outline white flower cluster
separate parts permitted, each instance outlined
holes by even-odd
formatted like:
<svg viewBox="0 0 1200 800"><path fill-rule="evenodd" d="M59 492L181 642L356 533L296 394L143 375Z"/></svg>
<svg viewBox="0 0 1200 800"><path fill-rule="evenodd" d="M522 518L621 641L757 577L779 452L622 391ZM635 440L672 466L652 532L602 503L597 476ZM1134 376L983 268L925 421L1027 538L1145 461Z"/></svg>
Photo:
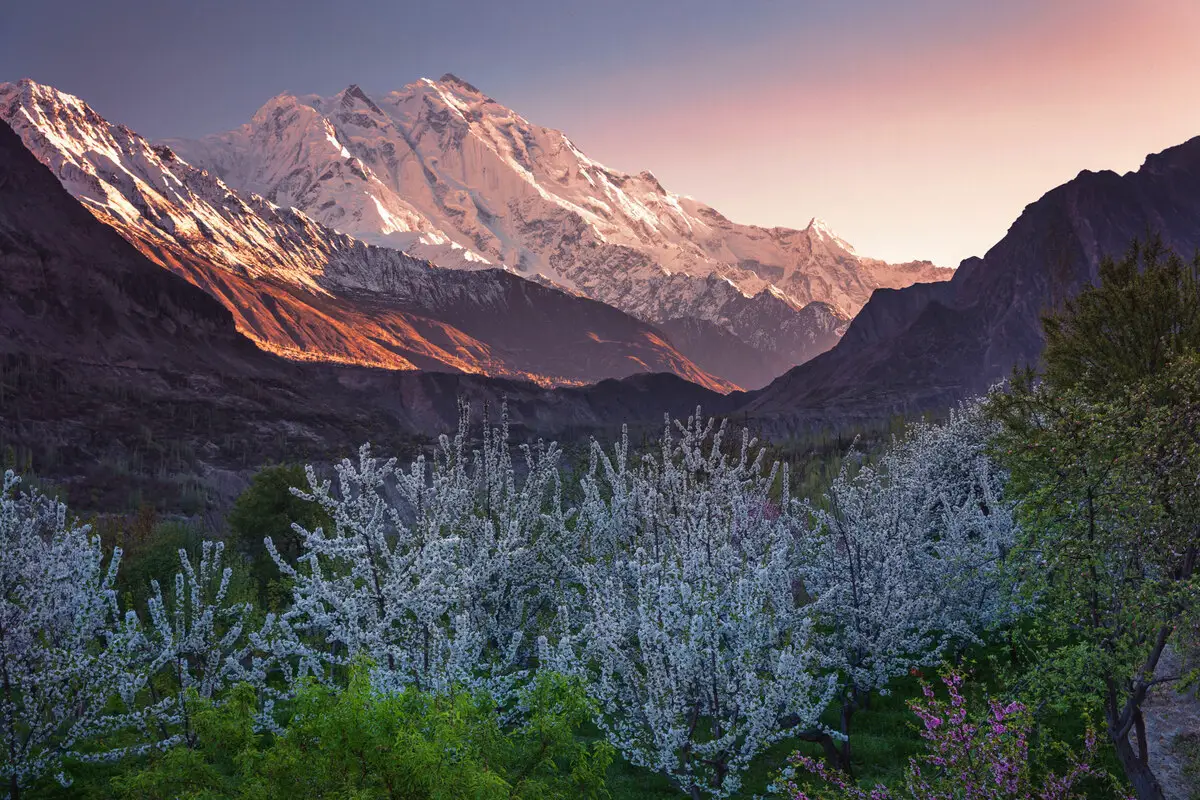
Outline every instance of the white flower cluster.
<svg viewBox="0 0 1200 800"><path fill-rule="evenodd" d="M465 404L455 437L441 436L430 458L418 457L406 470L373 456L368 445L336 467L336 483L308 470L308 488L292 491L326 511L330 529L297 527L303 554L292 564L265 542L292 589L291 607L260 622L252 604L235 601L221 543L204 543L196 564L183 552L171 592L154 582L145 625L132 610L121 615L113 588L120 552L105 566L99 538L68 521L65 507L35 493L17 494L17 479L6 473L0 505L0 720L4 741L3 776L16 788L60 769L65 757L98 759L192 740L191 698L218 703L232 684L249 683L260 692L260 724L272 728L274 705L307 676L329 682L350 659L368 658L380 692L410 686L431 692L484 689L505 709L537 668L579 677L598 706L596 722L627 760L668 775L693 796L731 796L753 758L775 741L802 731L837 737L818 722L830 701L881 691L894 676L938 658L950 643L969 641L1003 616L996 563L1013 538L1013 519L984 448L991 432L978 407L967 406L942 425L919 425L872 464L843 472L823 498L792 500L788 476L747 434L730 444L724 427L697 415L667 427L656 450L635 456L626 433L610 452L593 442L577 508L564 508L557 444L509 447L507 411L496 427L485 421L480 446L472 447ZM97 752L95 735L124 745Z"/></svg>
<svg viewBox="0 0 1200 800"><path fill-rule="evenodd" d="M296 566L285 561L268 538L266 546L294 588L293 606L280 620L301 639L322 638L331 656L367 655L375 665L375 683L383 689L410 685L439 693L453 686L486 689L503 702L531 666L534 617L551 612L574 553L561 500L557 445L523 446L524 466L520 480L509 453L507 411L497 429L485 424L481 450L467 452L468 409L464 404L456 437L441 436L431 464L421 455L407 471L373 457L367 444L360 449L357 465L347 459L337 466L338 490L308 469L309 489L296 494L321 505L334 523L332 530L298 528L305 552Z"/></svg>
<svg viewBox="0 0 1200 800"><path fill-rule="evenodd" d="M146 675L133 667L142 655L142 638L136 614L120 615L113 586L121 553L116 551L106 567L99 537L91 535L89 528L68 522L66 506L35 492L18 494L19 479L10 471L4 475L0 501L0 732L4 757L0 773L12 792L46 773L59 771L65 754L91 759L117 758L129 750L113 749L100 753L77 749L94 736L144 727L148 714L134 702L146 683ZM113 701L123 700L120 710Z"/></svg>
<svg viewBox="0 0 1200 800"><path fill-rule="evenodd" d="M672 776L684 789L724 797L736 792L748 763L771 743L787 736L795 726L813 726L832 694L832 680L818 675L818 656L811 644L811 620L794 595L795 538L791 518L781 510L788 506L787 469L764 470L764 452L745 433L731 456L725 451L725 427L703 419L698 411L685 423L668 424L658 451L631 464L627 433L610 457L593 443L591 468L583 480L584 500L579 512L581 597L565 609L573 646L555 648L556 669L581 673L601 708L598 722L615 746L632 762Z"/></svg>
<svg viewBox="0 0 1200 800"><path fill-rule="evenodd" d="M279 663L278 648L272 646L276 637L274 617L269 614L261 630L250 629L255 607L248 601L232 602L229 596L232 568L222 566L224 542L204 541L198 565L193 565L185 550L179 550L181 571L175 575L173 595L168 603L157 580L152 580L148 608L151 624L145 636L153 660L145 669L152 675L164 668L174 679L175 695L165 703L160 723L179 731L159 746L184 741L191 745L194 738L190 717L191 694L206 701L219 701L221 691L239 683L251 684L263 694L264 712L261 722L272 728L270 712L280 692L268 683L269 674ZM294 640L287 638L284 661L295 654Z"/></svg>
<svg viewBox="0 0 1200 800"><path fill-rule="evenodd" d="M811 610L820 619L822 663L841 677L844 693L857 702L911 669L937 662L947 646L976 640L980 633L1001 621L1005 608L1000 588L999 561L1015 539L1012 506L1002 498L1003 477L985 455L991 427L978 403L956 409L945 424L918 424L872 464L863 464L856 472L845 466L828 492L817 501L803 501L797 511L811 519L800 574L812 599Z"/></svg>

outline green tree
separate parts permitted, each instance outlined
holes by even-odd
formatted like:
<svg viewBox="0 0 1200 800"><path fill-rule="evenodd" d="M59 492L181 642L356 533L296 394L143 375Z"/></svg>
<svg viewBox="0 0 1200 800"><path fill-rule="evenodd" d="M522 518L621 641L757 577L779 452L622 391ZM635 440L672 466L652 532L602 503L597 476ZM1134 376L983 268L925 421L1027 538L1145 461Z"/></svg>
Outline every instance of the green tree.
<svg viewBox="0 0 1200 800"><path fill-rule="evenodd" d="M1038 659L1034 677L1048 699L1101 708L1117 756L1140 799L1161 799L1162 789L1150 768L1142 706L1150 686L1182 677L1161 674L1160 661L1174 631L1197 614L1196 560L1200 515L1196 477L1200 466L1200 296L1197 292L1196 270L1154 241L1146 247L1135 245L1122 261L1105 261L1099 283L1045 319L1047 346L1041 379L1030 371L1016 376L1007 392L992 396L989 408L1004 425L995 450L1011 474L1009 489L1020 501L1021 541L1008 561L1028 602L1037 608L1029 641Z"/></svg>
<svg viewBox="0 0 1200 800"><path fill-rule="evenodd" d="M1118 397L1131 387L1162 372L1180 354L1200 350L1200 253L1189 265L1177 254L1163 246L1160 238L1152 238L1146 245L1136 241L1121 260L1105 258L1099 266L1099 284L1087 287L1043 319L1046 347L1042 358L1045 383L1056 388L1079 388L1088 398Z"/></svg>
<svg viewBox="0 0 1200 800"><path fill-rule="evenodd" d="M333 523L318 504L303 500L291 492L292 487L308 487L305 469L298 465L282 465L263 468L255 475L250 485L238 498L228 516L232 546L248 559L261 603L268 608L278 608L291 596L281 584L282 576L265 548L264 539L270 536L282 556L292 564L302 553L301 539L291 525L298 523L311 531L323 526L328 531Z"/></svg>

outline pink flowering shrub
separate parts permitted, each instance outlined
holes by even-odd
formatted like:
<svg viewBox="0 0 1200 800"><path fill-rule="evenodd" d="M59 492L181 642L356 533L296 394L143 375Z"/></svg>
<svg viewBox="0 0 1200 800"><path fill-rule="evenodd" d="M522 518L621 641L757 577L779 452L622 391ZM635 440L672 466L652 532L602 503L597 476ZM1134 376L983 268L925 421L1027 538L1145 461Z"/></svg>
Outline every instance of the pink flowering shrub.
<svg viewBox="0 0 1200 800"><path fill-rule="evenodd" d="M1065 772L1035 775L1030 763L1029 738L1033 717L1022 703L989 701L985 712L972 714L961 691L963 675L952 670L942 677L948 697L939 699L930 685L923 683L923 697L908 703L920 722L918 729L926 744L926 754L911 759L904 777L903 790L894 790L879 784L869 789L858 787L851 777L803 754L793 753L789 765L774 788L787 800L901 800L1068 800L1087 796L1079 786L1087 776L1105 780L1107 773L1093 765L1097 744L1094 732L1088 731L1082 755L1070 754ZM804 772L817 777L823 786L814 789L798 780Z"/></svg>

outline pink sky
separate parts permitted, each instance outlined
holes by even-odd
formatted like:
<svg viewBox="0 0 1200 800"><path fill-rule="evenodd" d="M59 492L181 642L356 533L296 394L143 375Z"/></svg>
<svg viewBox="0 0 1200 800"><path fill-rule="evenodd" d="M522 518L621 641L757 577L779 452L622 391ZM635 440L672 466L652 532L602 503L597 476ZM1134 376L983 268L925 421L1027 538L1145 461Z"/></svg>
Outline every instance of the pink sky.
<svg viewBox="0 0 1200 800"><path fill-rule="evenodd" d="M588 155L625 171L651 169L670 190L698 197L739 222L800 227L819 216L862 254L893 260L925 258L951 266L994 245L1026 204L1085 169L1136 170L1146 155L1200 134L1200 0L1049 0L1029 13L1017 16L1002 8L924 19L882 15L859 26L808 34L789 31L723 51L719 44L693 57L669 59L546 92L543 109L516 109L532 120L564 129Z"/></svg>
<svg viewBox="0 0 1200 800"><path fill-rule="evenodd" d="M1146 155L1200 134L1200 0L553 0L340 0L336 17L349 27L333 34L328 6L276 0L164 3L159 0L43 0L15 5L0 27L0 81L28 76L86 98L99 112L150 137L201 135L241 125L265 100L282 91L331 95L353 82L382 93L420 78L454 72L535 122L564 130L591 156L620 170L652 170L669 189L697 197L739 222L800 227L817 215L865 254L895 260L926 258L947 266L987 250L1031 201L1085 169L1136 170Z"/></svg>

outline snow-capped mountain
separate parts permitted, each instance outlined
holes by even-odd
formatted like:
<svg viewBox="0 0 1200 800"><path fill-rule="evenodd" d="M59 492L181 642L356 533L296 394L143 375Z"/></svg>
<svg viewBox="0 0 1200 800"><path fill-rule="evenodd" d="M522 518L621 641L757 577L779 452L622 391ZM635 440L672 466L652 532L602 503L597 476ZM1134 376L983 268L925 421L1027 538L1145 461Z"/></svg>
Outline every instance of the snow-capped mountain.
<svg viewBox="0 0 1200 800"><path fill-rule="evenodd" d="M270 100L240 129L194 141L167 140L187 160L210 170L237 189L258 193L278 204L298 208L320 222L365 241L393 246L450 267L501 266L519 275L534 276L617 307L652 323L688 317L714 322L760 349L765 346L795 363L816 354L779 328L778 313L762 312L762 323L750 332L732 321L749 302L766 306L781 301L796 312L813 301L827 304L846 323L877 288L948 279L953 272L925 262L891 264L860 256L816 218L803 230L735 224L707 205L666 190L649 171L633 175L614 171L584 155L564 133L535 125L451 74L436 81L425 79L373 99L354 84L331 98L282 94ZM717 299L711 284L715 277L732 289Z"/></svg>
<svg viewBox="0 0 1200 800"><path fill-rule="evenodd" d="M644 372L672 372L708 387L728 390L731 385L700 370L651 326L613 308L495 270L476 272L446 270L396 250L371 246L321 224L301 211L280 205L251 192L234 191L217 176L182 159L169 146L153 145L125 126L108 122L80 99L25 79L17 84L0 84L0 116L21 138L25 145L92 214L118 231L153 261L182 275L220 299L233 314L239 330L265 349L295 358L359 363L396 369L446 369L532 379L552 383L580 383Z"/></svg>

